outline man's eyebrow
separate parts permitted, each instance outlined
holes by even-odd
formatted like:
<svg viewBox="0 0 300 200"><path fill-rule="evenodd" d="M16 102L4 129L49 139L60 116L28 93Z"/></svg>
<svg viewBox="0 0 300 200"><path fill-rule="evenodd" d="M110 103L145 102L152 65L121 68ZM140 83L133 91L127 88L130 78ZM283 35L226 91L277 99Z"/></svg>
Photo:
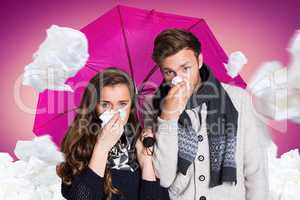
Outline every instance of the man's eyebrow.
<svg viewBox="0 0 300 200"><path fill-rule="evenodd" d="M169 71L173 71L173 70L167 67L162 67L163 72L164 71L168 70Z"/></svg>
<svg viewBox="0 0 300 200"><path fill-rule="evenodd" d="M178 67L183 67L187 65L188 63L189 65L189 61L187 61L185 62ZM172 71L174 70L167 67L162 67L162 70L167 70Z"/></svg>
<svg viewBox="0 0 300 200"><path fill-rule="evenodd" d="M183 67L187 65L188 63L189 65L189 61L188 61L184 62L184 63L179 66L182 67Z"/></svg>

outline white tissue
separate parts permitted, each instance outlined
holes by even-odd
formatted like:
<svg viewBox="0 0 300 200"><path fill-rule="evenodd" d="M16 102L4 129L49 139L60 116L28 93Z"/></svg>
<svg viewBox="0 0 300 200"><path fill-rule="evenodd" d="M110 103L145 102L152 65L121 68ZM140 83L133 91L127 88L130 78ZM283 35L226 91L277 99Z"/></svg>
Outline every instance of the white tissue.
<svg viewBox="0 0 300 200"><path fill-rule="evenodd" d="M53 143L50 137L51 136L46 135L41 137L36 137L31 141L21 141L21 140L17 142L14 152L17 158L26 162L28 162L32 156L36 158L44 161L51 164L55 164L62 161L63 160L63 156L62 154L58 152L56 147ZM55 157L53 156L48 156L51 155L56 155Z"/></svg>
<svg viewBox="0 0 300 200"><path fill-rule="evenodd" d="M232 78L236 77L241 70L248 61L246 57L242 52L239 51L231 53L229 57L228 62L227 64L224 64L227 70L227 72Z"/></svg>
<svg viewBox="0 0 300 200"><path fill-rule="evenodd" d="M113 118L113 117L118 111L120 114L120 116L122 120L124 120L126 116L126 111L124 109L120 109L117 111L111 110L107 110L98 117L102 120L102 127L106 125L109 121L109 120Z"/></svg>
<svg viewBox="0 0 300 200"><path fill-rule="evenodd" d="M14 152L19 159L20 160L15 161L6 153L0 153L0 200L7 200L16 199L19 200L62 200L64 199L61 194L61 180L56 173L56 165L63 161L62 153L58 151L55 145L51 140L50 136L43 136L39 137L35 137L32 141L18 141Z"/></svg>
<svg viewBox="0 0 300 200"><path fill-rule="evenodd" d="M249 85L248 84L248 88L254 95L254 105L257 111L270 119L281 120L288 119L300 124L300 88L299 84L300 76L300 31L298 30L292 38L288 48L287 48L290 54L290 60L289 65L285 67L278 61L272 61L263 63L256 72Z"/></svg>
<svg viewBox="0 0 300 200"><path fill-rule="evenodd" d="M271 195L271 200L298 200L300 195L300 158L298 150L292 150L284 154L279 158L276 157L277 152L277 148L275 144L270 147L268 156L269 160L268 167L269 165L269 180Z"/></svg>
<svg viewBox="0 0 300 200"><path fill-rule="evenodd" d="M39 49L34 53L33 58L33 62L24 67L24 71L23 80L23 84L26 85L32 86L36 91L41 92L46 89L54 90L58 90L73 91L71 87L64 83L68 78L74 76L86 63L89 56L88 53L88 43L87 39L83 33L79 31L69 28L52 25L47 31L47 37L44 42L40 45Z"/></svg>
<svg viewBox="0 0 300 200"><path fill-rule="evenodd" d="M179 83L183 81L183 78L179 76L175 76L172 80L171 82L173 85L177 85Z"/></svg>

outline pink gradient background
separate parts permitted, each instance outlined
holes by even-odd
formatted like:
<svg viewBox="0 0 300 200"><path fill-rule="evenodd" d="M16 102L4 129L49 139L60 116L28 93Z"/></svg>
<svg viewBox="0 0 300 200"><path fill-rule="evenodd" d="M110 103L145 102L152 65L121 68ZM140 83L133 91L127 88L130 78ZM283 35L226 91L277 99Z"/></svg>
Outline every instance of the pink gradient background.
<svg viewBox="0 0 300 200"><path fill-rule="evenodd" d="M263 1L244 2L240 1L174 1L168 3L164 1L90 1L60 1L56 0L42 1L8 1L1 1L0 13L1 17L0 23L1 27L0 37L1 51L0 57L1 63L0 68L1 108L0 151L12 153L17 140L30 139L34 136L32 132L34 117L34 111L30 113L24 111L16 99L14 91L14 87L19 85L18 80L21 76L25 65L31 62L32 55L46 36L45 30L53 24L79 29L99 16L114 6L118 4L156 10L178 14L204 18L227 53L240 50L246 54L249 60L248 64L241 73L245 81L249 80L254 71L263 61L278 60L284 64L288 63L288 54L285 50L290 39L296 29L300 29L300 5L299 1ZM300 148L300 125L288 122L286 133L280 133L273 128L272 135L275 142L279 147L279 155L293 148ZM21 90L17 93L21 98L23 104L30 109L34 109L36 105L38 94L30 87L21 86ZM277 126L285 126L286 122L272 122Z"/></svg>

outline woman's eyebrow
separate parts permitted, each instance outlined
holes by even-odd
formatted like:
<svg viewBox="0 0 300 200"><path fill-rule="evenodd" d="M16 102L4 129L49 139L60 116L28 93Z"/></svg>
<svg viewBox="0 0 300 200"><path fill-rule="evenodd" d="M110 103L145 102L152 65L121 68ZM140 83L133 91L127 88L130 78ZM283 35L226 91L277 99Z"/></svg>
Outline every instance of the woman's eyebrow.
<svg viewBox="0 0 300 200"><path fill-rule="evenodd" d="M129 100L121 100L118 102L129 102Z"/></svg>
<svg viewBox="0 0 300 200"><path fill-rule="evenodd" d="M100 100L100 103L110 103L110 101L104 100Z"/></svg>

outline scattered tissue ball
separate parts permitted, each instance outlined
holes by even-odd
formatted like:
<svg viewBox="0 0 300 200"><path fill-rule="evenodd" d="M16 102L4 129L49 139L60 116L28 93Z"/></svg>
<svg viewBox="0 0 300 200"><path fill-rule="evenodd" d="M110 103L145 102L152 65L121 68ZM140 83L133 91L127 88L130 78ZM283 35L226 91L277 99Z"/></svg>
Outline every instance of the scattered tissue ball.
<svg viewBox="0 0 300 200"><path fill-rule="evenodd" d="M86 36L81 32L77 30L65 27L60 27L53 24L47 31L47 37L44 42L40 45L38 50L34 53L33 58L33 62L24 67L23 84L28 85L33 87L36 91L41 92L47 89L54 90L58 90L73 91L71 87L64 83L68 78L73 76L85 65L87 61L89 56L88 51L88 42Z"/></svg>
<svg viewBox="0 0 300 200"><path fill-rule="evenodd" d="M246 57L242 52L239 51L231 53L229 57L228 62L227 64L224 64L227 70L227 72L232 78L236 77L243 67L248 61Z"/></svg>
<svg viewBox="0 0 300 200"><path fill-rule="evenodd" d="M292 150L284 154L280 158L276 158L277 147L274 144L269 151L269 180L270 184L271 200L299 200L300 194L300 158L298 150Z"/></svg>
<svg viewBox="0 0 300 200"><path fill-rule="evenodd" d="M275 120L290 120L296 123L300 123L300 89L299 85L300 73L300 29L293 36L287 49L290 56L290 60L288 66L285 66L278 61L272 61L264 62L258 69L255 73L252 79L248 85L248 89L250 90L254 97L254 106L257 111L266 117Z"/></svg>
<svg viewBox="0 0 300 200"><path fill-rule="evenodd" d="M0 153L0 200L64 200L61 194L61 180L56 173L56 165L64 160L62 153L58 151L50 136L46 135L40 137L36 137L31 141L18 141L14 151L16 156L20 160L13 161L13 159L8 153Z"/></svg>

